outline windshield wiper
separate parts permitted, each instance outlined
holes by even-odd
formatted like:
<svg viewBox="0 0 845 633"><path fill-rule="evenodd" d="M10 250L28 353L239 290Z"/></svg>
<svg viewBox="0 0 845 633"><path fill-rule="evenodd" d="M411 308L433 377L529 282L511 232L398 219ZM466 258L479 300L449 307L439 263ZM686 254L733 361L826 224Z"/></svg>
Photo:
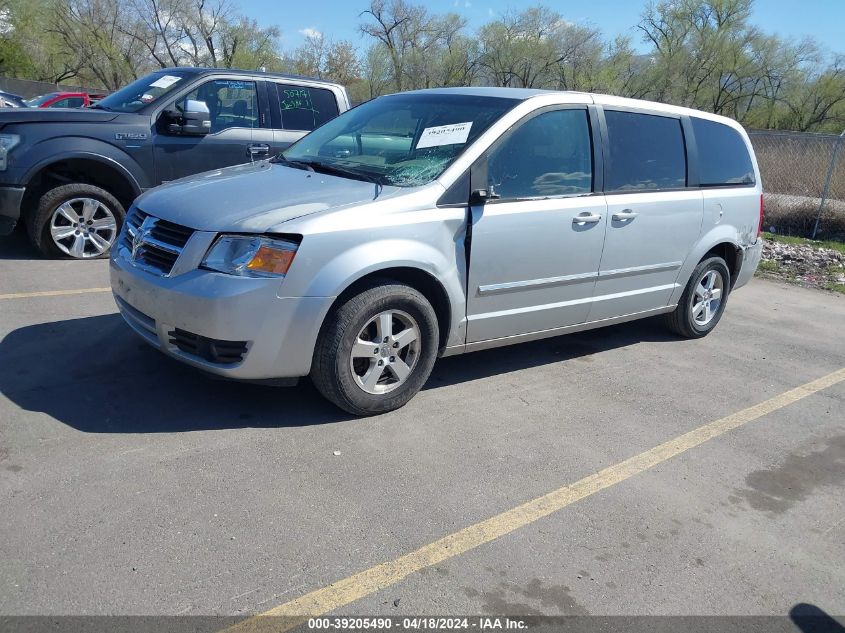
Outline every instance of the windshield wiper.
<svg viewBox="0 0 845 633"><path fill-rule="evenodd" d="M98 103L96 103L89 106L89 109L100 109L105 111L109 111L111 110L107 107L103 106Z"/></svg>
<svg viewBox="0 0 845 633"><path fill-rule="evenodd" d="M282 153L274 157L268 162L280 164L312 172L316 171L309 162L292 160L286 159Z"/></svg>
<svg viewBox="0 0 845 633"><path fill-rule="evenodd" d="M337 165L318 161L303 161L317 171L347 177L372 183L382 188L384 183L380 177L376 175Z"/></svg>

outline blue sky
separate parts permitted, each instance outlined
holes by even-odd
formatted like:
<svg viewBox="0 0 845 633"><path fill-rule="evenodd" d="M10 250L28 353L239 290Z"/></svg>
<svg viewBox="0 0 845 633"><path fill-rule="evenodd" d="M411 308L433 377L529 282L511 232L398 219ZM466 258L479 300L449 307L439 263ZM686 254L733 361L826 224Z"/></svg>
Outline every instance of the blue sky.
<svg viewBox="0 0 845 633"><path fill-rule="evenodd" d="M349 39L357 44L363 42L356 28L360 21L358 14L368 6L368 0L235 0L245 14L264 25L276 25L283 31L281 45L287 49L301 44L305 29L315 29L335 39ZM845 39L842 34L845 21L845 0L756 0L753 18L753 22L765 31L776 33L792 41L811 34L828 50L845 53ZM639 19L646 1L634 0L542 0L538 2L556 10L567 20L578 23L588 23L601 29L607 38L622 33L631 36L636 47L641 45L639 36L632 28ZM471 28L475 28L510 8L517 9L537 3L517 0L416 0L434 12L456 12L466 17Z"/></svg>

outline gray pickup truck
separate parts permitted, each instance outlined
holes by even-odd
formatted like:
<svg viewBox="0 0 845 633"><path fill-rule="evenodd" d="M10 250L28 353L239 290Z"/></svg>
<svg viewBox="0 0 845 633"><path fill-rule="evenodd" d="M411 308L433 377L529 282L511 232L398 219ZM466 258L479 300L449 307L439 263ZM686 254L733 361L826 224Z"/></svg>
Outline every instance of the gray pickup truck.
<svg viewBox="0 0 845 633"><path fill-rule="evenodd" d="M125 213L136 196L149 188L193 174L272 157L315 128L350 108L349 96L343 86L315 79L269 73L196 68L167 68L144 77L84 110L22 109L0 111L0 235L9 235L20 220L26 224L31 241L44 256L83 259L102 257L108 253L125 219Z"/></svg>

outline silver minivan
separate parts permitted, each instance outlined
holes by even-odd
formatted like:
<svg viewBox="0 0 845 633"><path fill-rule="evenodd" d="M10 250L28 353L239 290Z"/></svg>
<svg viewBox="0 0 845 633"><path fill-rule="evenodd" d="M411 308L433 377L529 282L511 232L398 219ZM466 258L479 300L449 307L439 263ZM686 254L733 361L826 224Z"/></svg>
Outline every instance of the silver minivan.
<svg viewBox="0 0 845 633"><path fill-rule="evenodd" d="M147 192L133 204L111 260L111 283L119 310L134 332L170 356L206 371L233 379L284 384L308 375L327 398L350 413L365 415L391 411L407 403L426 382L436 358L579 331L663 313L668 326L682 337L703 337L723 316L729 293L750 280L760 260L762 204L760 175L748 136L735 121L699 111L603 95L516 89L463 88L417 91L376 98L333 119L272 160L200 174Z"/></svg>

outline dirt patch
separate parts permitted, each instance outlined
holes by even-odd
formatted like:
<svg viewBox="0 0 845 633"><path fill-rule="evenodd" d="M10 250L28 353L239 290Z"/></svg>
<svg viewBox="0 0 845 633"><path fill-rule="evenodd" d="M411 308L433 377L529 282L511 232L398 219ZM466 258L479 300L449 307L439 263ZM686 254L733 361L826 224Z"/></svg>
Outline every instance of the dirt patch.
<svg viewBox="0 0 845 633"><path fill-rule="evenodd" d="M845 253L832 249L803 244L794 244L768 240L764 240L762 258L758 271L760 275L780 279L809 287L813 287L845 293Z"/></svg>

